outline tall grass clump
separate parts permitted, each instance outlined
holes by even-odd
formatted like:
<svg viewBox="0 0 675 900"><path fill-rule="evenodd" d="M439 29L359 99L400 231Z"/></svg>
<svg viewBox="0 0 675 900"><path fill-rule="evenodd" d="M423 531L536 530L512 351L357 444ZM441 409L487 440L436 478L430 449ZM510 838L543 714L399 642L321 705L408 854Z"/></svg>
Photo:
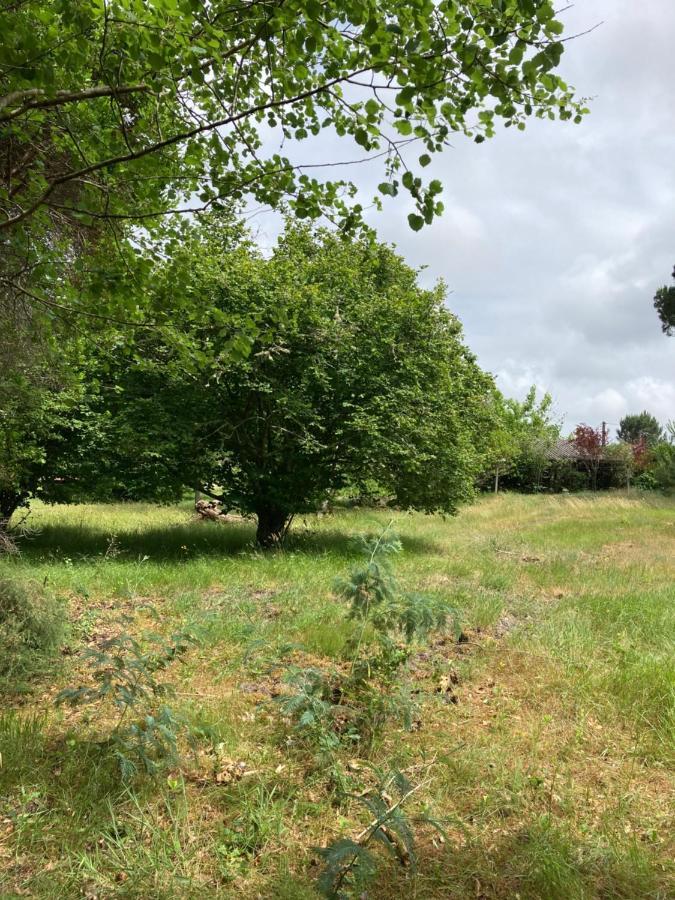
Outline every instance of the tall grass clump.
<svg viewBox="0 0 675 900"><path fill-rule="evenodd" d="M19 688L24 680L44 670L53 656L64 635L65 621L64 611L59 604L36 585L11 579L0 579L0 686L9 689Z"/></svg>

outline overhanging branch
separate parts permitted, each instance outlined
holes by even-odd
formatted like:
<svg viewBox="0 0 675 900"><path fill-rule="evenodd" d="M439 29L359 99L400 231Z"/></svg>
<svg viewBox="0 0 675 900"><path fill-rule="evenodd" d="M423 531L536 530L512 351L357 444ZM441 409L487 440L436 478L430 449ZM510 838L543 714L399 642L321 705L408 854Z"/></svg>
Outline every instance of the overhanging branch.
<svg viewBox="0 0 675 900"><path fill-rule="evenodd" d="M288 98L258 104L238 113L200 125L135 151L101 160L53 179L40 197L20 212L0 223L0 231L8 229L29 217L45 203L57 187L97 171L137 160L171 146L174 146L199 135L233 124L258 113L296 103L326 91L350 77L357 76L371 70L373 66L367 66L353 72L342 75Z"/></svg>
<svg viewBox="0 0 675 900"><path fill-rule="evenodd" d="M102 97L115 97L133 93L150 91L149 86L144 84L133 84L116 86L102 85L78 91L58 91L52 96L47 96L44 90L36 88L23 91L15 91L0 98L0 111L19 102L19 106L11 111L0 113L0 122L10 121L33 109L41 109L61 106L69 103L85 101Z"/></svg>

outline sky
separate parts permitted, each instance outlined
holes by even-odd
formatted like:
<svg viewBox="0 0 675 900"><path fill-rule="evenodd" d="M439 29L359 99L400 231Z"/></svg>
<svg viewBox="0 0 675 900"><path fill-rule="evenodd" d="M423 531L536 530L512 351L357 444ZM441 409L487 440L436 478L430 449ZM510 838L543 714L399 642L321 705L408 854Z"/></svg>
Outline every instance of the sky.
<svg viewBox="0 0 675 900"><path fill-rule="evenodd" d="M675 0L580 0L562 15L568 35L599 25L590 33L569 42L558 72L583 97L588 97L591 114L580 124L531 120L525 133L501 129L494 138L479 145L459 136L423 173L444 183L445 213L418 234L409 230L406 215L413 210L402 195L385 203L385 211L369 218L381 239L393 243L412 266L425 266L423 282L443 278L451 291L447 303L464 323L466 340L483 367L494 374L503 393L521 398L532 383L553 395L555 412L568 432L580 421L599 427L603 419L614 430L623 414L647 409L663 422L675 418L675 337L664 336L651 302L656 288L669 282L675 258ZM357 178L366 200L383 174L378 163L365 166ZM335 137L336 147L327 148L335 159L349 158L349 145Z"/></svg>

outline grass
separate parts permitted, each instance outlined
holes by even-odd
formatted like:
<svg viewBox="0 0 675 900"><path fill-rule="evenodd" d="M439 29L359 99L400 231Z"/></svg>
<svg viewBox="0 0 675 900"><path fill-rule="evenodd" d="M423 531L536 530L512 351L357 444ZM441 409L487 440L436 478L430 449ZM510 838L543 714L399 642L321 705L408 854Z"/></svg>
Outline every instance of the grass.
<svg viewBox="0 0 675 900"><path fill-rule="evenodd" d="M416 803L429 804L446 829L443 842L424 826L418 830L418 871L385 861L368 898L561 898L665 898L675 895L672 842L675 663L675 506L672 501L618 495L484 498L452 520L383 511L346 510L298 522L286 553L263 555L251 548L252 527L193 522L188 506L165 508L137 505L36 508L20 557L0 558L0 577L28 578L68 604L70 621L66 650L49 675L33 682L31 693L4 697L0 721L0 897L89 898L316 898L316 848L369 824L358 806L339 799L334 779L356 792L367 782L367 762L426 773ZM349 629L330 585L356 562L351 535L379 530L392 518L405 547L395 566L404 587L448 598L459 609L466 642L435 638L413 658L412 671L420 705L417 729L409 733L393 720L358 765L359 749L346 748L329 768L289 741L272 701L284 666L292 662L329 668L339 663ZM78 651L113 633L120 615L136 612L145 623L147 606L156 608L162 629L200 621L205 641L173 669L177 707L205 736L197 752L158 782L121 783L115 763L94 740L105 724L85 709L55 709L54 694L83 677Z"/></svg>

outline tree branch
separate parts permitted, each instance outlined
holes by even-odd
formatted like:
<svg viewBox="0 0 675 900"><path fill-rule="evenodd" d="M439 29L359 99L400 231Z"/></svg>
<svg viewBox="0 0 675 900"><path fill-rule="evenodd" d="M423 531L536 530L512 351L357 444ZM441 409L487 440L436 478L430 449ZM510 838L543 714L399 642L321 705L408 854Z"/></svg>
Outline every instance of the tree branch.
<svg viewBox="0 0 675 900"><path fill-rule="evenodd" d="M40 197L22 211L0 223L0 231L10 228L27 218L43 205L56 188L60 185L102 169L139 159L168 147L176 145L206 132L235 123L265 110L283 107L315 96L344 81L349 77L357 76L371 70L372 64L350 73L342 75L288 98L258 104L243 111L212 122L208 122L135 151L102 160L53 179Z"/></svg>
<svg viewBox="0 0 675 900"><path fill-rule="evenodd" d="M1 277L0 281L5 283L10 288L17 291L25 296L29 299L49 309L57 309L73 315L83 315L90 318L122 326L138 328L157 328L163 325L170 325L170 323L135 322L126 320L122 320L107 316L83 310L76 310L64 304L41 297L17 283Z"/></svg>
<svg viewBox="0 0 675 900"><path fill-rule="evenodd" d="M150 86L143 84L133 84L116 86L102 85L78 91L57 91L53 97L45 97L46 92L38 88L12 92L0 98L0 111L18 102L22 103L19 107L8 112L0 114L0 122L10 121L32 109L41 109L60 106L69 103L85 101L101 97L115 97L138 92L150 92Z"/></svg>

